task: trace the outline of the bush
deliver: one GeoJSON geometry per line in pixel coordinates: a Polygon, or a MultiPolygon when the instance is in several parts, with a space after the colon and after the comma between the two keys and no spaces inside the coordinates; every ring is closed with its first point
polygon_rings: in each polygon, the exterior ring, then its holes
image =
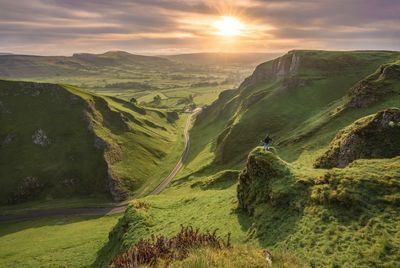
{"type": "Polygon", "coordinates": [[[145,240],[141,240],[132,247],[129,251],[115,259],[112,263],[110,267],[116,268],[133,267],[137,267],[141,265],[149,265],[153,266],[161,259],[167,264],[175,260],[181,260],[187,257],[191,249],[206,247],[217,249],[228,248],[230,247],[230,233],[225,243],[222,238],[216,235],[216,229],[213,233],[208,232],[202,233],[197,229],[193,229],[191,226],[187,227],[181,226],[181,231],[171,238],[167,238],[161,235],[156,237],[153,235],[151,239],[145,240]]]}

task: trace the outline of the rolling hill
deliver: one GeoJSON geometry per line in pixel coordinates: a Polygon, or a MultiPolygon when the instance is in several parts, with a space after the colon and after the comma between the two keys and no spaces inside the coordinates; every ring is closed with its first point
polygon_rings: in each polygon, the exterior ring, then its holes
{"type": "Polygon", "coordinates": [[[181,54],[164,56],[160,56],[168,59],[172,61],[179,62],[187,64],[200,65],[212,65],[223,66],[236,65],[240,66],[249,65],[256,65],[268,60],[272,59],[280,55],[279,53],[222,53],[203,53],[181,54]]]}
{"type": "Polygon", "coordinates": [[[168,59],[157,57],[136,55],[121,51],[111,51],[101,54],[78,53],[70,57],[64,56],[42,56],[20,55],[0,55],[0,77],[7,78],[18,78],[41,77],[72,75],[87,75],[91,76],[103,73],[110,69],[118,67],[121,68],[138,68],[142,67],[153,68],[173,64],[168,59]]]}
{"type": "Polygon", "coordinates": [[[181,134],[180,129],[183,120],[172,120],[168,114],[154,109],[145,109],[128,102],[115,98],[99,96],[72,86],[29,82],[19,82],[0,80],[0,179],[2,186],[0,192],[1,203],[16,203],[39,198],[51,198],[97,194],[108,195],[118,202],[133,194],[140,195],[152,190],[175,163],[179,157],[183,143],[177,140],[181,134]]]}

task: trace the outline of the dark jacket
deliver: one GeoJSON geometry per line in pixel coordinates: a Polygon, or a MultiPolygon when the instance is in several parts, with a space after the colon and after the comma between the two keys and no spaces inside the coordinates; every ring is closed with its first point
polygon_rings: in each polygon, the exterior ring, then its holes
{"type": "Polygon", "coordinates": [[[264,143],[267,144],[268,144],[272,142],[272,139],[268,136],[264,139],[264,143]]]}

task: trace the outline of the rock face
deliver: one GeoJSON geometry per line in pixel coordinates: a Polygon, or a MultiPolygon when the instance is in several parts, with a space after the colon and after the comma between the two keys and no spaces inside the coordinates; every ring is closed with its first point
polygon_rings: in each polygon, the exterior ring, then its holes
{"type": "Polygon", "coordinates": [[[245,80],[241,87],[245,87],[249,84],[257,84],[262,82],[278,80],[285,80],[290,79],[298,73],[299,67],[301,62],[301,58],[296,51],[292,51],[287,54],[272,61],[259,65],[251,76],[245,80]]]}
{"type": "Polygon", "coordinates": [[[400,109],[396,108],[390,108],[373,115],[362,118],[351,125],[340,131],[330,144],[329,148],[322,156],[318,158],[314,164],[315,167],[320,168],[345,167],[354,160],[359,159],[390,158],[400,155],[400,109]]]}
{"type": "Polygon", "coordinates": [[[274,154],[270,152],[265,152],[261,149],[255,149],[248,157],[246,168],[241,173],[239,177],[239,182],[237,190],[238,199],[239,203],[239,207],[247,211],[251,216],[253,213],[256,206],[261,203],[268,203],[272,206],[289,206],[291,199],[291,193],[287,190],[291,190],[288,188],[275,187],[282,183],[286,184],[291,179],[292,175],[290,169],[286,163],[274,154]]]}
{"type": "Polygon", "coordinates": [[[32,136],[32,140],[34,144],[44,147],[49,145],[50,144],[50,140],[46,134],[44,130],[40,129],[37,129],[32,136]]]}

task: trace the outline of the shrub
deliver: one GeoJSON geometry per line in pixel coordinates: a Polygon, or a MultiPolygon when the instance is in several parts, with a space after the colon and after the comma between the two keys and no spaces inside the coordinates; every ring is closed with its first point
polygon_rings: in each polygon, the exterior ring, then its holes
{"type": "Polygon", "coordinates": [[[137,267],[141,265],[147,265],[154,266],[161,259],[167,264],[175,260],[181,260],[185,258],[189,255],[191,249],[206,247],[217,249],[228,248],[230,247],[230,234],[229,234],[226,242],[215,233],[218,231],[201,233],[199,229],[195,229],[190,226],[187,227],[181,226],[181,231],[171,238],[167,238],[161,235],[157,237],[153,235],[151,239],[141,240],[133,246],[130,250],[116,258],[112,263],[110,267],[114,268],[137,267]]]}

